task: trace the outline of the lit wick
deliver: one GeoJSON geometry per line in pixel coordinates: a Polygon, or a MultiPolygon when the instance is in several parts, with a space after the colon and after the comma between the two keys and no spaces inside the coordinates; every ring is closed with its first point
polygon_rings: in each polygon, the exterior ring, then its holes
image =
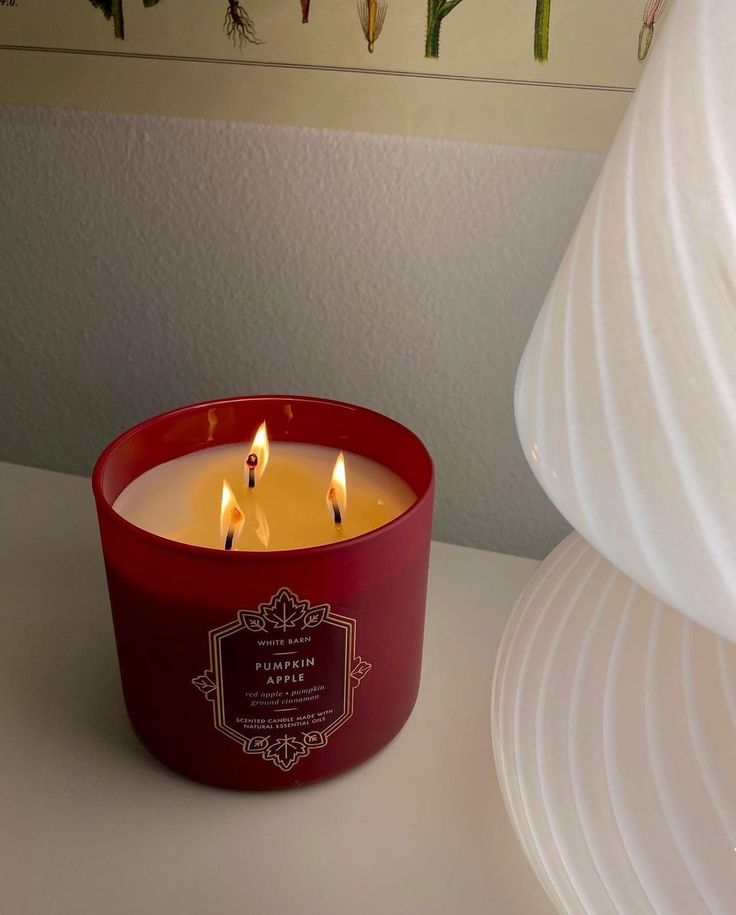
{"type": "Polygon", "coordinates": [[[345,516],[347,497],[346,499],[347,488],[344,455],[342,451],[338,455],[334,467],[332,477],[327,493],[327,504],[332,516],[335,525],[339,527],[343,524],[343,520],[345,516]]]}
{"type": "Polygon", "coordinates": [[[224,545],[225,550],[232,550],[234,541],[236,535],[242,527],[244,519],[244,515],[236,505],[231,508],[231,514],[230,523],[226,535],[224,545]]]}
{"type": "Polygon", "coordinates": [[[269,444],[266,424],[264,420],[258,428],[248,451],[245,465],[248,491],[253,491],[266,469],[269,459],[269,444]]]}
{"type": "Polygon", "coordinates": [[[227,552],[232,550],[242,531],[245,520],[245,515],[236,500],[232,490],[227,482],[223,479],[220,519],[220,531],[224,544],[224,548],[227,552]]]}
{"type": "Polygon", "coordinates": [[[342,514],[337,499],[337,495],[335,487],[330,487],[328,494],[328,498],[333,514],[334,522],[337,526],[342,524],[342,514]]]}
{"type": "Polygon", "coordinates": [[[248,486],[249,490],[255,489],[256,481],[255,476],[255,472],[259,462],[258,457],[255,453],[250,453],[247,458],[246,463],[248,470],[248,486]]]}

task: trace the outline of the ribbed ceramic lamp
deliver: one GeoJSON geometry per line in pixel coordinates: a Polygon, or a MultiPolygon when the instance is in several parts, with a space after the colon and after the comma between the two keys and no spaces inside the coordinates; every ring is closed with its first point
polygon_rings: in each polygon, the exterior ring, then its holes
{"type": "Polygon", "coordinates": [[[550,897],[563,915],[733,915],[736,911],[736,401],[736,38],[736,3],[731,0],[676,0],[524,353],[517,381],[516,418],[523,449],[543,489],[586,541],[575,535],[545,562],[512,615],[499,655],[493,706],[494,748],[502,791],[522,845],[550,897]]]}
{"type": "Polygon", "coordinates": [[[523,593],[504,635],[494,680],[493,735],[498,772],[509,815],[534,870],[561,914],[584,915],[734,915],[736,903],[736,647],[668,607],[614,568],[581,538],[574,533],[543,564],[523,593]]]}
{"type": "Polygon", "coordinates": [[[609,560],[644,587],[726,638],[736,641],[736,141],[736,3],[726,0],[676,0],[666,19],[637,92],[531,336],[518,375],[515,412],[522,445],[540,484],[570,523],[609,560]]]}

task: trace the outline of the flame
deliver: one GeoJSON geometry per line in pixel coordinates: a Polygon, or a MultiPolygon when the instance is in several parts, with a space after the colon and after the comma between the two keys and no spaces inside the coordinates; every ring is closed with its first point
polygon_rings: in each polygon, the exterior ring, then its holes
{"type": "MultiPolygon", "coordinates": [[[[254,471],[254,483],[257,483],[265,471],[268,463],[270,450],[266,422],[263,421],[256,432],[248,453],[248,457],[255,455],[257,461],[254,471]]],[[[248,477],[249,466],[246,463],[246,477],[248,477]]]]}
{"type": "Polygon", "coordinates": [[[345,463],[343,451],[338,454],[334,467],[330,486],[327,495],[328,506],[332,515],[337,524],[344,519],[346,510],[347,500],[347,489],[345,463]],[[335,511],[336,506],[338,511],[335,511]]]}
{"type": "Polygon", "coordinates": [[[265,514],[259,505],[256,505],[255,510],[255,533],[259,540],[265,548],[268,548],[271,536],[270,527],[267,518],[265,514]]]}
{"type": "Polygon", "coordinates": [[[217,410],[214,408],[210,408],[207,413],[208,425],[208,433],[207,442],[214,442],[214,433],[218,423],[217,410]]]}
{"type": "Polygon", "coordinates": [[[237,502],[233,492],[226,480],[223,480],[222,491],[220,519],[220,531],[221,539],[223,543],[231,536],[233,545],[237,542],[239,536],[242,530],[245,519],[244,513],[237,502]]]}

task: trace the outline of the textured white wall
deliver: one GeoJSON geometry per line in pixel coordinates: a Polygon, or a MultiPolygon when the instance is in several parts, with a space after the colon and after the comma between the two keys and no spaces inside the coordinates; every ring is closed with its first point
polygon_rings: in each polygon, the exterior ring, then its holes
{"type": "Polygon", "coordinates": [[[197,399],[253,392],[311,393],[357,402],[391,414],[422,435],[436,459],[439,484],[435,535],[442,540],[540,556],[562,537],[565,527],[531,476],[518,446],[512,414],[513,378],[523,346],[601,163],[600,155],[240,124],[106,115],[42,109],[0,108],[0,277],[3,313],[0,373],[0,459],[86,473],[103,444],[127,426],[153,413],[197,399]]]}

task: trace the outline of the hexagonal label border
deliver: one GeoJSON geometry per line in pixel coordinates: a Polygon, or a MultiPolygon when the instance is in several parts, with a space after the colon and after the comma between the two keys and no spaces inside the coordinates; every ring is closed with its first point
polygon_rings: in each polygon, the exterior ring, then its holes
{"type": "Polygon", "coordinates": [[[355,654],[356,623],[354,619],[332,612],[329,604],[312,604],[300,598],[287,587],[281,587],[267,602],[259,604],[258,611],[239,610],[236,621],[209,631],[210,667],[191,681],[213,704],[214,725],[217,730],[241,745],[244,753],[260,756],[286,773],[311,753],[326,746],[330,736],[348,721],[354,710],[354,691],[371,668],[372,664],[355,654]],[[345,644],[342,692],[342,712],[322,729],[303,730],[298,728],[299,734],[282,733],[246,735],[229,726],[225,714],[222,644],[225,639],[245,630],[266,635],[283,634],[293,629],[299,632],[317,629],[322,626],[338,627],[343,631],[345,644]]]}

